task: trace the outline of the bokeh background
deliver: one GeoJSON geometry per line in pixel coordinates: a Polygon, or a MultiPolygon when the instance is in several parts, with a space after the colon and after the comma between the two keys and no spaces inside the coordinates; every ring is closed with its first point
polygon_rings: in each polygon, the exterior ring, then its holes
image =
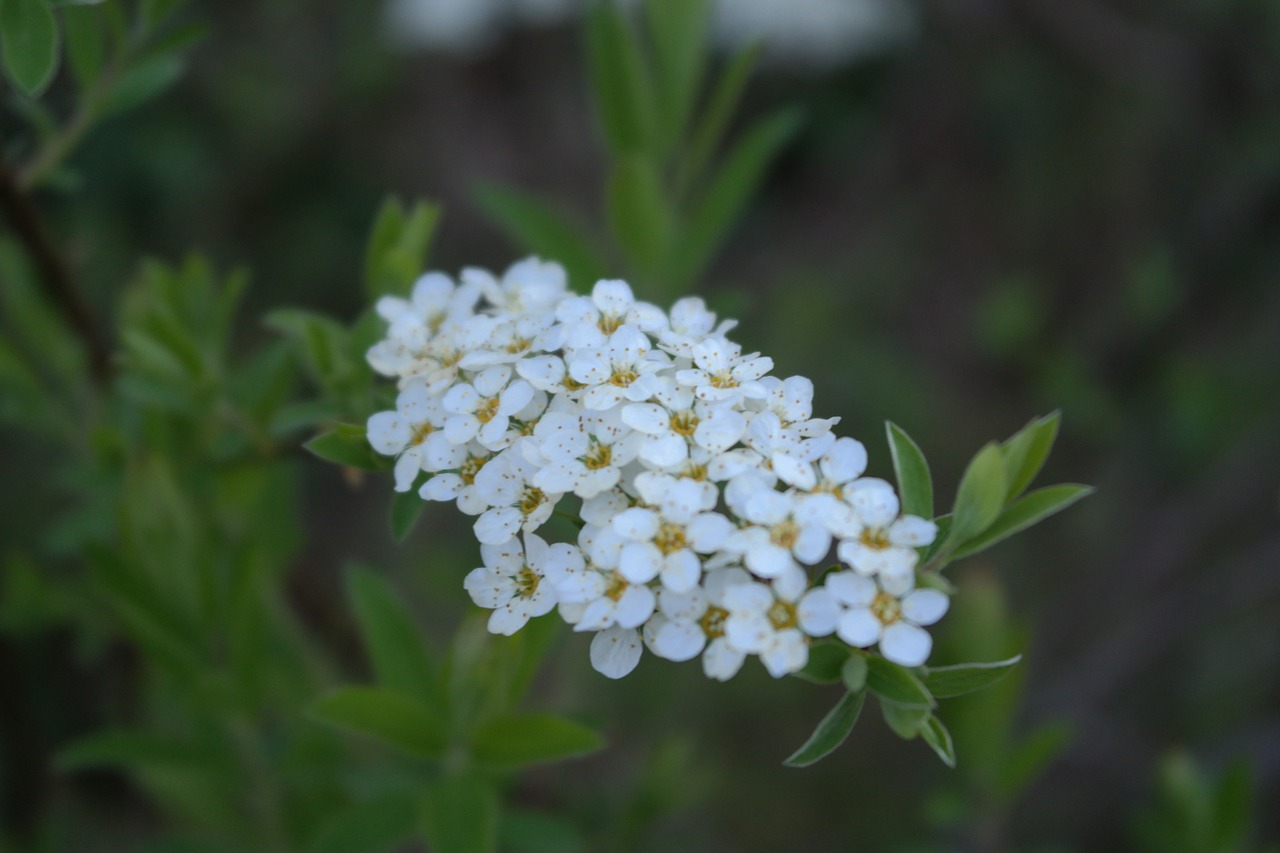
{"type": "MultiPolygon", "coordinates": [[[[978,698],[949,702],[961,768],[947,771],[922,744],[900,742],[869,712],[842,749],[808,771],[780,766],[836,696],[792,678],[775,683],[754,663],[729,685],[706,682],[696,667],[646,658],[633,676],[614,684],[589,670],[585,639],[564,630],[531,701],[600,722],[611,746],[594,757],[526,775],[512,791],[514,802],[567,815],[588,834],[587,849],[684,850],[1159,850],[1143,828],[1160,809],[1161,777],[1187,769],[1170,755],[1190,756],[1210,780],[1245,759],[1262,840],[1279,834],[1280,722],[1280,90],[1280,6],[1271,0],[804,0],[721,0],[714,32],[723,54],[761,36],[771,45],[746,97],[745,118],[798,102],[806,121],[696,292],[742,323],[736,339],[816,382],[818,407],[870,447],[873,473],[891,475],[882,421],[900,423],[927,452],[940,495],[949,497],[971,452],[1055,408],[1065,416],[1044,480],[1095,483],[1097,495],[1021,537],[950,569],[962,593],[940,631],[939,661],[1026,652],[1020,675],[978,698]],[[1019,782],[1010,757],[1029,736],[1044,744],[1044,769],[1019,782]]],[[[85,191],[51,209],[100,310],[142,254],[175,259],[194,249],[253,273],[241,337],[246,348],[272,336],[254,318],[270,308],[295,304],[348,319],[366,307],[357,282],[367,229],[385,193],[438,200],[446,211],[432,250],[433,268],[504,267],[521,253],[482,213],[473,193],[480,183],[532,189],[597,223],[606,159],[589,92],[574,0],[258,0],[195,3],[186,15],[209,26],[178,86],[134,115],[98,127],[75,158],[85,191]]],[[[469,606],[459,581],[478,558],[467,528],[448,507],[433,507],[406,544],[392,545],[385,522],[390,478],[345,479],[334,466],[299,457],[305,479],[304,548],[287,577],[304,625],[359,676],[363,664],[341,577],[353,560],[390,573],[429,631],[445,638],[469,606]]],[[[30,706],[6,715],[7,761],[32,761],[99,723],[115,701],[100,694],[110,656],[87,670],[58,632],[13,639],[1,706],[30,706]]],[[[47,772],[4,790],[9,820],[62,815],[98,827],[94,849],[129,849],[162,819],[120,775],[68,778],[47,772]]],[[[20,477],[6,476],[0,530],[14,538],[31,519],[20,477]]]]}

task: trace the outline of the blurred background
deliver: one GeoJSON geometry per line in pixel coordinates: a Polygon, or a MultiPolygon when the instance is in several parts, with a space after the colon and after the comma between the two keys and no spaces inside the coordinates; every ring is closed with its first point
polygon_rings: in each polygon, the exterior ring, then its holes
{"type": "MultiPolygon", "coordinates": [[[[872,474],[892,476],[882,421],[900,423],[926,451],[940,497],[949,498],[969,456],[988,439],[1010,435],[1032,417],[1061,408],[1064,426],[1044,480],[1095,483],[1096,495],[1024,536],[949,569],[961,592],[941,630],[936,662],[1026,655],[1018,676],[979,696],[948,702],[961,769],[948,771],[919,743],[900,742],[869,712],[842,750],[805,772],[780,766],[837,695],[790,678],[776,684],[754,662],[729,685],[707,682],[696,667],[646,658],[633,676],[614,684],[589,670],[586,639],[563,630],[531,701],[592,719],[605,728],[611,745],[590,758],[526,774],[512,789],[513,802],[569,817],[592,850],[1198,850],[1195,834],[1169,826],[1255,810],[1254,839],[1280,837],[1280,720],[1280,92],[1280,5],[1271,0],[789,0],[720,0],[712,32],[723,56],[761,37],[768,45],[741,112],[748,120],[783,104],[800,104],[804,121],[745,218],[694,290],[741,322],[736,340],[774,356],[778,374],[811,376],[819,409],[869,446],[872,474]]],[[[503,267],[523,254],[482,212],[474,193],[480,184],[530,189],[598,223],[607,157],[589,96],[577,0],[229,0],[195,3],[184,15],[208,28],[178,86],[132,116],[97,127],[74,159],[84,189],[74,200],[44,200],[97,308],[105,314],[140,254],[175,260],[192,250],[253,272],[239,339],[246,348],[272,336],[254,317],[291,304],[350,319],[367,306],[357,282],[368,227],[385,193],[434,199],[445,207],[430,265],[503,267]]],[[[20,631],[23,613],[10,603],[3,675],[7,821],[71,820],[95,828],[89,849],[132,849],[164,820],[121,775],[56,775],[43,764],[49,752],[117,711],[120,659],[85,658],[59,629],[20,631]]],[[[305,627],[358,677],[363,664],[341,577],[353,560],[389,572],[429,632],[446,638],[470,606],[459,581],[478,559],[466,522],[436,505],[403,545],[387,536],[388,476],[356,482],[301,454],[303,545],[286,578],[305,627]]],[[[0,533],[15,543],[47,507],[25,496],[27,444],[5,449],[8,487],[0,497],[0,533]]]]}

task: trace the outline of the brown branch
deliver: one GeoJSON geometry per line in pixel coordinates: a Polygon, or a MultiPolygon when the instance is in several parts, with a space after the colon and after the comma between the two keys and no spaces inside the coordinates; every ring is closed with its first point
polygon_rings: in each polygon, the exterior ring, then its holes
{"type": "Polygon", "coordinates": [[[19,186],[7,163],[0,157],[0,204],[37,271],[43,289],[85,347],[91,373],[96,383],[105,384],[111,375],[111,351],[90,310],[75,284],[68,266],[45,228],[39,212],[28,196],[19,186]]]}

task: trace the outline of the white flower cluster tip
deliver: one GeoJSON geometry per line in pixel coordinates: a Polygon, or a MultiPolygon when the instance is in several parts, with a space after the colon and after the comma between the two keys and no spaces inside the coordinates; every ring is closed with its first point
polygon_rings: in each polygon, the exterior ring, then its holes
{"type": "Polygon", "coordinates": [[[367,423],[368,439],[378,453],[395,457],[395,489],[406,492],[427,475],[418,493],[426,500],[452,501],[474,521],[484,565],[466,576],[465,587],[477,605],[493,610],[488,629],[506,635],[554,609],[578,631],[595,633],[589,652],[593,666],[608,677],[622,677],[635,667],[645,646],[660,657],[681,662],[701,655],[706,675],[725,681],[753,654],[775,678],[805,667],[811,640],[831,635],[908,667],[925,663],[933,642],[924,628],[941,618],[950,602],[944,592],[916,586],[917,548],[933,541],[937,527],[929,520],[900,514],[898,495],[884,480],[863,476],[867,455],[862,443],[831,431],[839,418],[813,418],[811,380],[772,377],[773,359],[744,351],[727,337],[735,322],[719,322],[699,298],[680,299],[669,312],[635,299],[627,283],[615,280],[598,281],[589,297],[569,292],[561,266],[532,258],[516,263],[499,278],[481,269],[465,269],[457,281],[434,271],[418,280],[409,299],[385,297],[376,304],[389,333],[367,353],[372,368],[400,382],[396,411],[377,412],[367,423]],[[582,525],[576,542],[549,544],[537,533],[559,507],[582,525]],[[842,566],[821,576],[817,569],[833,550],[842,566]]]}

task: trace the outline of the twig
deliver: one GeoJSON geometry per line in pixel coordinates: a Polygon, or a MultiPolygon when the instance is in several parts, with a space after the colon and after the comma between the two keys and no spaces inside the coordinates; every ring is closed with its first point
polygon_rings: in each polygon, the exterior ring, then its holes
{"type": "Polygon", "coordinates": [[[68,266],[50,237],[34,204],[17,183],[7,163],[0,155],[0,203],[16,234],[36,268],[39,280],[48,296],[82,342],[88,357],[91,374],[97,383],[104,384],[109,380],[111,372],[111,351],[92,314],[71,276],[68,266]]]}

